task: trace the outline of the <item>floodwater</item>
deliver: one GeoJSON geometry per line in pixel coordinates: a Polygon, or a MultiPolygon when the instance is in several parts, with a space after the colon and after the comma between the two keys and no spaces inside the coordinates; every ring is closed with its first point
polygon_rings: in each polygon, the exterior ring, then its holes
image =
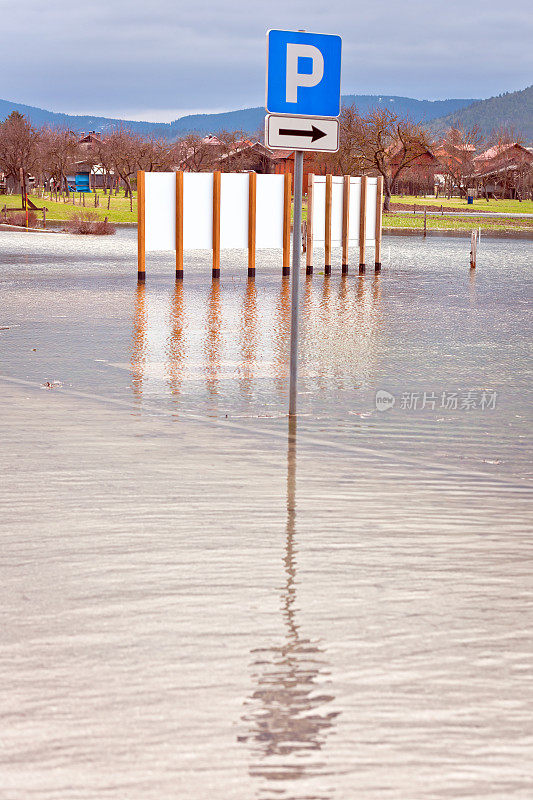
{"type": "Polygon", "coordinates": [[[209,254],[193,254],[186,264],[184,285],[174,285],[171,254],[148,256],[146,285],[136,286],[135,232],[121,230],[116,236],[94,239],[51,234],[0,233],[2,449],[0,604],[0,783],[2,800],[165,800],[171,798],[246,800],[422,800],[458,798],[531,798],[533,790],[530,491],[530,241],[481,238],[476,273],[468,269],[468,239],[384,237],[383,274],[323,276],[318,252],[314,277],[301,280],[300,417],[289,431],[286,418],[290,290],[276,253],[259,254],[255,282],[246,281],[246,253],[226,253],[220,282],[211,283],[209,254]]]}

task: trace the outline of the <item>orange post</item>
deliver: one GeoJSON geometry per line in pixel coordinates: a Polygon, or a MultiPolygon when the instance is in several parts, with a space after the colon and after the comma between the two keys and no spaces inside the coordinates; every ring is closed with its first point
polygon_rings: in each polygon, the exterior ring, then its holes
{"type": "Polygon", "coordinates": [[[367,177],[362,175],[361,180],[360,209],[359,232],[359,273],[361,274],[365,272],[365,254],[366,232],[366,207],[367,185],[367,177]]]}
{"type": "Polygon", "coordinates": [[[325,265],[324,269],[325,275],[331,275],[331,226],[332,204],[332,174],[326,174],[325,193],[325,265]]]}
{"type": "Polygon", "coordinates": [[[183,279],[183,171],[176,171],[176,210],[175,233],[176,265],[176,280],[183,279]]]}
{"type": "Polygon", "coordinates": [[[343,206],[342,229],[342,274],[348,274],[349,254],[349,208],[350,186],[350,176],[344,176],[343,187],[343,206]]]}
{"type": "Polygon", "coordinates": [[[145,282],[145,192],[145,171],[137,171],[137,184],[138,228],[138,281],[145,282]]]}
{"type": "Polygon", "coordinates": [[[221,189],[221,173],[218,171],[213,173],[213,242],[212,246],[213,254],[213,259],[212,278],[217,280],[220,276],[220,211],[221,189]]]}
{"type": "Polygon", "coordinates": [[[257,175],[255,172],[249,172],[249,193],[248,216],[248,278],[255,277],[256,243],[256,197],[257,175]]]}
{"type": "Polygon", "coordinates": [[[307,205],[307,218],[306,241],[306,275],[312,275],[313,271],[313,198],[314,174],[308,174],[307,205]]]}
{"type": "Polygon", "coordinates": [[[377,180],[376,209],[375,238],[375,271],[378,272],[381,270],[381,251],[382,229],[382,218],[383,196],[383,178],[381,175],[377,180]]]}
{"type": "Polygon", "coordinates": [[[284,195],[283,240],[283,256],[282,275],[286,276],[290,274],[290,243],[291,221],[291,204],[292,198],[291,173],[287,172],[284,175],[284,195]]]}

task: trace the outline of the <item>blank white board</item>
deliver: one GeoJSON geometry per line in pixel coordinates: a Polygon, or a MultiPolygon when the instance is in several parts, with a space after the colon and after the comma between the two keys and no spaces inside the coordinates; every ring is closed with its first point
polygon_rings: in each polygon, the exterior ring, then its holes
{"type": "Polygon", "coordinates": [[[348,231],[349,245],[356,245],[359,241],[360,219],[361,191],[361,177],[350,177],[350,184],[349,209],[349,218],[348,231]]]}
{"type": "MultiPolygon", "coordinates": [[[[145,175],[145,225],[146,251],[175,250],[176,210],[176,173],[147,173],[145,175]]],[[[183,173],[183,249],[212,249],[213,223],[213,173],[183,173]]],[[[220,249],[244,249],[248,247],[249,173],[222,173],[221,178],[220,217],[220,249]]],[[[256,249],[281,249],[283,245],[284,195],[284,175],[256,175],[256,249]]],[[[314,176],[313,201],[313,236],[317,245],[325,241],[325,176],[314,176]]],[[[342,245],[343,203],[343,176],[332,176],[331,246],[342,245]]],[[[351,177],[350,182],[349,223],[349,245],[358,244],[361,177],[351,177]]],[[[366,243],[373,244],[375,240],[377,178],[367,178],[366,227],[366,243]]]]}
{"type": "Polygon", "coordinates": [[[247,173],[223,173],[221,178],[220,225],[220,248],[236,249],[248,247],[249,185],[249,177],[247,173]]]}
{"type": "MultiPolygon", "coordinates": [[[[325,242],[325,194],[326,176],[313,176],[313,239],[316,244],[325,242]]],[[[331,240],[332,246],[341,246],[342,242],[343,194],[343,176],[332,176],[331,240]]],[[[349,244],[354,245],[359,242],[359,221],[361,190],[361,177],[350,177],[349,224],[348,228],[349,244]]],[[[375,242],[376,203],[377,195],[377,178],[369,177],[367,181],[366,208],[366,243],[371,244],[375,242]]]]}
{"type": "Polygon", "coordinates": [[[375,243],[376,208],[377,192],[377,178],[368,177],[367,180],[367,191],[366,214],[366,243],[375,243]]]}
{"type": "Polygon", "coordinates": [[[332,246],[341,246],[342,242],[343,207],[343,186],[344,182],[342,177],[338,176],[332,176],[332,202],[331,225],[331,240],[332,246]]]}
{"type": "Polygon", "coordinates": [[[175,250],[175,173],[147,172],[145,176],[145,231],[146,251],[169,250],[175,250]]]}
{"type": "MultiPolygon", "coordinates": [[[[145,225],[146,251],[175,250],[176,208],[176,173],[147,173],[145,175],[145,225]]],[[[211,249],[213,232],[213,173],[183,173],[183,250],[211,249]]],[[[249,173],[222,173],[221,178],[220,205],[220,249],[243,249],[248,247],[249,173]]],[[[282,248],[283,240],[284,175],[256,175],[256,248],[271,249],[282,248]]]]}
{"type": "Polygon", "coordinates": [[[283,221],[284,199],[284,175],[257,175],[256,196],[256,249],[277,249],[283,247],[283,221]]]}
{"type": "Polygon", "coordinates": [[[183,244],[184,250],[199,249],[212,249],[213,213],[213,173],[183,173],[183,244]]]}

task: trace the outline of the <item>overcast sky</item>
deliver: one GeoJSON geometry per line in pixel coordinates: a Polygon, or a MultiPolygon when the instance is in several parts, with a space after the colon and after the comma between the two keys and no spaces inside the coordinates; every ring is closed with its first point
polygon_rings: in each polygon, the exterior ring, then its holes
{"type": "Polygon", "coordinates": [[[374,0],[363,3],[350,0],[161,0],[27,0],[18,3],[2,0],[1,98],[58,111],[163,121],[194,111],[226,110],[264,104],[265,32],[268,28],[300,29],[339,34],[343,37],[343,93],[400,95],[420,98],[485,97],[526,87],[533,79],[533,17],[530,0],[469,0],[446,0],[438,3],[425,0],[374,0]]]}

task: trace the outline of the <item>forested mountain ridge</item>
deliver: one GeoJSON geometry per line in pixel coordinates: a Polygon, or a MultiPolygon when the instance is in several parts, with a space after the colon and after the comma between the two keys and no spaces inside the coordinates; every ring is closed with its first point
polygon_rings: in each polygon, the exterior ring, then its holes
{"type": "MultiPolygon", "coordinates": [[[[447,113],[451,113],[471,103],[472,99],[452,99],[440,101],[418,100],[411,98],[387,95],[356,95],[351,94],[342,96],[343,106],[355,104],[363,114],[375,107],[386,107],[410,118],[417,122],[426,122],[447,113]]],[[[230,130],[242,129],[251,133],[263,127],[265,112],[264,106],[251,108],[217,114],[191,115],[183,117],[171,123],[172,129],[175,136],[180,136],[191,132],[212,133],[225,129],[230,130]]]]}
{"type": "MultiPolygon", "coordinates": [[[[184,116],[169,123],[159,123],[124,120],[89,115],[79,116],[64,114],[0,99],[0,122],[13,111],[18,111],[38,127],[44,125],[67,128],[76,132],[106,132],[121,126],[133,132],[173,139],[190,133],[215,134],[223,129],[232,130],[243,130],[249,133],[253,133],[263,126],[265,109],[261,106],[220,113],[184,116]]],[[[387,107],[396,110],[403,115],[409,115],[413,120],[424,122],[455,111],[471,103],[472,99],[453,99],[441,101],[418,100],[410,98],[387,95],[345,95],[342,99],[344,106],[354,103],[364,112],[374,107],[387,107]]]]}
{"type": "MultiPolygon", "coordinates": [[[[355,104],[363,114],[374,108],[386,107],[425,125],[435,137],[455,125],[462,125],[467,128],[478,125],[486,137],[495,129],[504,126],[516,130],[528,143],[533,142],[533,85],[523,90],[504,94],[483,100],[457,99],[434,101],[387,95],[343,95],[342,100],[343,106],[355,104]]],[[[96,131],[104,133],[122,127],[132,132],[160,137],[172,140],[191,133],[214,134],[222,130],[242,130],[251,134],[261,130],[266,110],[261,106],[220,113],[188,115],[167,123],[125,120],[95,116],[79,116],[64,114],[0,99],[0,122],[13,111],[18,111],[38,127],[43,125],[66,128],[78,132],[96,131]]]]}
{"type": "Polygon", "coordinates": [[[518,134],[522,136],[527,144],[533,143],[533,85],[522,90],[507,93],[484,100],[477,100],[471,104],[441,118],[435,119],[428,126],[431,132],[435,135],[443,133],[451,127],[460,125],[467,129],[477,124],[484,136],[489,136],[496,129],[502,127],[511,128],[518,134]]]}

